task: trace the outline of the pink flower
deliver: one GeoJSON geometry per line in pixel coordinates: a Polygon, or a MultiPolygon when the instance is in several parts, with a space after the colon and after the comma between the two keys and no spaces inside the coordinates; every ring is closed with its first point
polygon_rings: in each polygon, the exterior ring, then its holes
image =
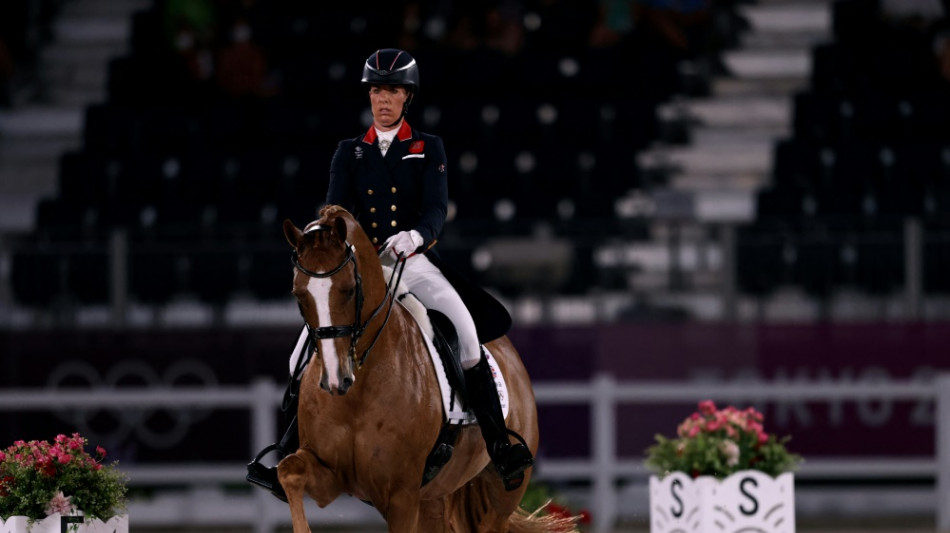
{"type": "Polygon", "coordinates": [[[749,425],[748,430],[757,433],[761,433],[765,432],[763,424],[756,422],[750,422],[749,425]]]}
{"type": "Polygon", "coordinates": [[[47,516],[57,513],[65,515],[75,510],[76,508],[71,502],[69,496],[65,496],[61,490],[49,502],[45,510],[47,516]]]}
{"type": "Polygon", "coordinates": [[[745,411],[746,416],[750,419],[761,423],[764,419],[763,415],[750,406],[745,411]]]}
{"type": "Polygon", "coordinates": [[[716,409],[715,403],[710,400],[705,400],[698,403],[700,413],[708,415],[715,413],[716,409]]]}
{"type": "Polygon", "coordinates": [[[97,446],[95,450],[97,455],[101,457],[105,457],[107,455],[107,451],[102,447],[101,446],[97,446]]]}

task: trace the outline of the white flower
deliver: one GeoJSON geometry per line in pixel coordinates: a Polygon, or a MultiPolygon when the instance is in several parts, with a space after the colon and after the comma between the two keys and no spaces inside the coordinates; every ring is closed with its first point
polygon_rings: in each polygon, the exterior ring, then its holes
{"type": "Polygon", "coordinates": [[[722,453],[726,456],[726,464],[731,467],[737,465],[739,461],[740,450],[738,444],[731,440],[725,439],[720,443],[719,448],[722,453]]]}
{"type": "Polygon", "coordinates": [[[76,507],[70,501],[71,496],[65,496],[61,490],[49,502],[45,510],[47,516],[57,513],[64,515],[76,510],[76,507]]]}

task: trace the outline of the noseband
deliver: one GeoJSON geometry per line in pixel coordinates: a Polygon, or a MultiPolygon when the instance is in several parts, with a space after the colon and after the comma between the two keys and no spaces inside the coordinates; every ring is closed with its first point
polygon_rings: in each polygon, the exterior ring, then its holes
{"type": "MultiPolygon", "coordinates": [[[[364,351],[357,364],[361,366],[378,339],[389,318],[395,298],[390,298],[393,282],[398,270],[398,277],[396,284],[401,278],[405,262],[401,261],[401,268],[394,269],[387,285],[386,294],[365,322],[360,323],[364,301],[364,295],[360,273],[355,254],[355,246],[344,240],[345,256],[339,265],[326,272],[316,272],[307,268],[300,264],[298,254],[295,249],[292,256],[292,263],[295,269],[310,277],[323,279],[331,277],[342,271],[351,261],[354,269],[355,285],[355,316],[353,324],[344,326],[336,325],[313,327],[305,323],[308,329],[309,339],[315,351],[319,345],[317,341],[321,339],[329,339],[350,336],[351,340],[349,355],[355,361],[357,344],[369,323],[377,316],[389,298],[390,302],[385,319],[369,347],[364,351]]],[[[315,225],[306,231],[331,231],[330,226],[322,225],[315,225]]]]}

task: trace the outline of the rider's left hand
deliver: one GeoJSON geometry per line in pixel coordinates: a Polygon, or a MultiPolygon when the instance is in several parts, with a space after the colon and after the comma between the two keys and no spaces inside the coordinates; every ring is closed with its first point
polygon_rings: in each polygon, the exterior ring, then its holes
{"type": "Polygon", "coordinates": [[[397,257],[402,253],[406,257],[411,256],[424,242],[420,233],[415,230],[409,230],[400,232],[388,238],[384,245],[383,252],[390,251],[397,257]]]}

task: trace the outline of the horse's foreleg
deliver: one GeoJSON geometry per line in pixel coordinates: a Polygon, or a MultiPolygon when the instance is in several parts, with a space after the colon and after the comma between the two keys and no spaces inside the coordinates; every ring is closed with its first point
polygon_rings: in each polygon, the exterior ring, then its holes
{"type": "Polygon", "coordinates": [[[294,533],[311,533],[305,514],[303,500],[305,492],[309,469],[306,460],[297,455],[297,454],[290,455],[281,460],[278,466],[278,477],[287,497],[291,513],[293,530],[294,533]]]}
{"type": "Polygon", "coordinates": [[[294,533],[310,533],[304,510],[303,500],[305,493],[314,499],[321,508],[330,504],[339,496],[340,492],[332,472],[318,462],[313,454],[304,449],[300,449],[296,453],[283,458],[278,465],[278,477],[287,497],[291,512],[294,533]]]}

